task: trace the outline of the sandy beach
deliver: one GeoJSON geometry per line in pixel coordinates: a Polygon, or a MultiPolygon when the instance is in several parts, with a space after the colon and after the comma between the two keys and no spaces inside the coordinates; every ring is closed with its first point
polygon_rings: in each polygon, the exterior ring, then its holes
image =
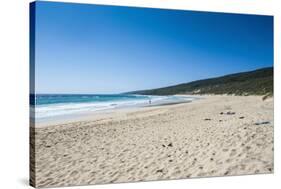
{"type": "Polygon", "coordinates": [[[31,136],[36,136],[31,141],[31,164],[34,169],[30,170],[37,176],[31,178],[31,182],[37,187],[45,187],[128,182],[201,177],[236,175],[264,173],[270,173],[274,172],[273,157],[273,97],[263,100],[261,96],[203,96],[204,98],[188,103],[134,109],[120,111],[110,114],[89,115],[86,119],[65,124],[47,125],[31,128],[31,136]]]}

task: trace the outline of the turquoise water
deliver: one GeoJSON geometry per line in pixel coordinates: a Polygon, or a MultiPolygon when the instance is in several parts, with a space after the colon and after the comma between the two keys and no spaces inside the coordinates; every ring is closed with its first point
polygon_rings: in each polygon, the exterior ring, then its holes
{"type": "Polygon", "coordinates": [[[118,94],[69,94],[37,94],[35,98],[35,108],[34,110],[36,119],[49,118],[67,115],[89,113],[99,111],[119,109],[122,108],[143,107],[145,106],[158,105],[170,103],[176,103],[190,101],[194,99],[190,97],[176,96],[158,96],[140,95],[118,94]]]}
{"type": "Polygon", "coordinates": [[[108,94],[40,94],[36,95],[36,105],[60,104],[67,103],[79,103],[100,102],[116,102],[121,101],[144,100],[148,100],[152,97],[144,95],[136,95],[118,94],[114,95],[108,94]]]}

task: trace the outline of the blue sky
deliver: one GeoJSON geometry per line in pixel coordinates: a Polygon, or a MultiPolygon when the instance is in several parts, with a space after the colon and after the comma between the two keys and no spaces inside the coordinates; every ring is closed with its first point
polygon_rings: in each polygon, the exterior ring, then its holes
{"type": "Polygon", "coordinates": [[[273,17],[269,16],[245,15],[156,9],[80,4],[45,2],[38,1],[36,5],[35,62],[35,84],[37,93],[115,93],[161,87],[238,72],[252,70],[264,67],[273,66],[273,17]]]}

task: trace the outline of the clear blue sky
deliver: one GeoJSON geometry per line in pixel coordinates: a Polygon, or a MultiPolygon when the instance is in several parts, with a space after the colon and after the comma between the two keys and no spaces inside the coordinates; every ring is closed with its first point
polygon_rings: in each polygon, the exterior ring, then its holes
{"type": "Polygon", "coordinates": [[[273,66],[273,16],[243,15],[186,11],[108,6],[81,4],[44,2],[36,2],[36,75],[36,93],[116,93],[144,89],[163,87],[176,84],[238,72],[246,71],[264,67],[273,66]]]}

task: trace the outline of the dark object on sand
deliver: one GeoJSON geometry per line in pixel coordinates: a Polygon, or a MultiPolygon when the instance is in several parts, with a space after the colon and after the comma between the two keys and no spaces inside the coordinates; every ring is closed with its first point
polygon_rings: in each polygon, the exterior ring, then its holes
{"type": "Polygon", "coordinates": [[[246,117],[242,116],[240,117],[238,118],[240,119],[244,119],[246,117]]]}
{"type": "Polygon", "coordinates": [[[171,142],[170,144],[169,142],[168,147],[172,147],[173,146],[171,142]]]}
{"type": "Polygon", "coordinates": [[[271,122],[267,121],[262,121],[264,122],[258,122],[254,124],[256,125],[260,125],[269,124],[271,122]]]}
{"type": "Polygon", "coordinates": [[[267,94],[264,96],[262,98],[263,101],[273,96],[270,92],[269,94],[267,94]]]}
{"type": "Polygon", "coordinates": [[[203,119],[206,121],[210,121],[212,119],[208,118],[203,119]]]}
{"type": "Polygon", "coordinates": [[[155,172],[157,173],[162,173],[163,171],[163,169],[160,169],[155,172]]]}
{"type": "Polygon", "coordinates": [[[225,113],[221,112],[220,111],[220,115],[223,115],[225,113]]]}
{"type": "Polygon", "coordinates": [[[233,112],[230,112],[230,111],[225,114],[230,115],[235,115],[237,113],[233,112]]]}

